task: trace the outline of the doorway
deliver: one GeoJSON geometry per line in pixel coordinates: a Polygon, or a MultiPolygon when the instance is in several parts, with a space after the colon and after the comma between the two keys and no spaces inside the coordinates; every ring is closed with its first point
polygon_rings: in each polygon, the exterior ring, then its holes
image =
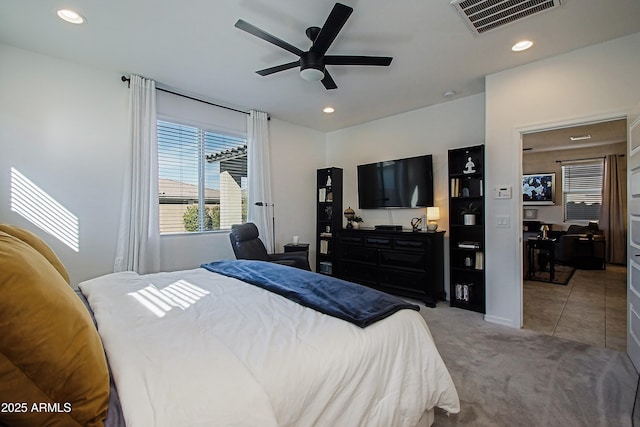
{"type": "MultiPolygon", "coordinates": [[[[567,270],[573,269],[566,284],[551,283],[527,279],[528,262],[523,261],[524,268],[522,285],[523,305],[523,328],[592,345],[626,351],[626,265],[607,264],[605,270],[596,270],[572,267],[571,262],[567,270]]],[[[577,221],[566,217],[562,173],[564,164],[594,161],[609,154],[619,154],[626,174],[626,164],[624,157],[626,150],[627,118],[531,132],[522,135],[522,174],[555,174],[555,197],[552,203],[539,205],[523,205],[523,255],[527,254],[527,239],[540,233],[538,224],[548,226],[551,239],[567,232],[570,226],[586,226],[587,220],[577,221]]],[[[626,185],[626,176],[622,179],[626,185]]],[[[624,200],[626,210],[626,196],[624,200]]]]}

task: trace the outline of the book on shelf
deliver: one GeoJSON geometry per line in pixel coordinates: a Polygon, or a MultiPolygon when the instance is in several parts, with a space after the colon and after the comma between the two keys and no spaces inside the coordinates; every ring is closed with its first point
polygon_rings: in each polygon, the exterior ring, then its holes
{"type": "Polygon", "coordinates": [[[480,248],[480,244],[479,242],[471,241],[461,241],[457,243],[458,248],[473,249],[478,249],[480,248]]]}
{"type": "Polygon", "coordinates": [[[321,202],[325,202],[326,200],[326,189],[324,188],[320,188],[319,190],[318,197],[318,201],[321,202]]]}
{"type": "Polygon", "coordinates": [[[484,259],[483,252],[479,251],[475,253],[475,263],[474,265],[476,270],[483,270],[484,263],[484,259]]]}
{"type": "Polygon", "coordinates": [[[323,254],[328,254],[329,250],[329,241],[327,240],[321,240],[320,243],[320,253],[323,254]]]}
{"type": "Polygon", "coordinates": [[[455,286],[455,299],[462,302],[471,302],[473,293],[473,289],[474,285],[473,283],[457,283],[455,286]]]}
{"type": "Polygon", "coordinates": [[[459,197],[460,189],[460,182],[459,178],[452,178],[451,181],[451,198],[455,198],[459,197]]]}
{"type": "Polygon", "coordinates": [[[320,235],[320,237],[326,238],[330,238],[333,237],[332,233],[328,232],[321,232],[320,235]]]}
{"type": "Polygon", "coordinates": [[[332,274],[332,263],[327,261],[323,261],[319,263],[319,272],[325,274],[332,274]]]}

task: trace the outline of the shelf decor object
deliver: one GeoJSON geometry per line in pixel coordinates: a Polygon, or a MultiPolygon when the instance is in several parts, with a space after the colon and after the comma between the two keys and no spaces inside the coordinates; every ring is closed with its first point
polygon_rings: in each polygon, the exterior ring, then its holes
{"type": "Polygon", "coordinates": [[[485,274],[484,270],[485,260],[484,248],[485,244],[485,224],[484,175],[485,170],[484,157],[484,145],[473,146],[449,150],[448,154],[449,188],[449,233],[450,275],[449,298],[451,306],[484,313],[486,309],[485,300],[485,274]]]}
{"type": "Polygon", "coordinates": [[[350,206],[344,211],[344,215],[348,222],[346,228],[349,229],[353,228],[352,220],[353,220],[355,216],[355,212],[350,206]]]}

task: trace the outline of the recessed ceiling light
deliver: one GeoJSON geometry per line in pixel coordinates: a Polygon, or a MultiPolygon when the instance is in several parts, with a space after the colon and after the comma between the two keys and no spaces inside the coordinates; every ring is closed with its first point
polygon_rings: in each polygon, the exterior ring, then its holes
{"type": "Polygon", "coordinates": [[[454,96],[455,94],[456,96],[456,92],[452,90],[448,90],[443,93],[443,95],[444,97],[449,98],[454,96]]]}
{"type": "Polygon", "coordinates": [[[325,107],[323,110],[324,113],[332,113],[336,110],[332,107],[325,107]]]}
{"type": "Polygon", "coordinates": [[[57,11],[57,15],[62,19],[68,22],[75,24],[81,24],[86,22],[86,20],[83,16],[76,12],[72,10],[68,9],[62,9],[57,11]]]}
{"type": "Polygon", "coordinates": [[[585,140],[591,139],[591,135],[589,134],[585,135],[575,136],[570,136],[570,140],[572,141],[576,141],[585,140]]]}
{"type": "Polygon", "coordinates": [[[516,51],[516,52],[525,50],[530,48],[533,44],[533,42],[528,40],[524,40],[518,42],[511,47],[512,51],[516,51]]]}

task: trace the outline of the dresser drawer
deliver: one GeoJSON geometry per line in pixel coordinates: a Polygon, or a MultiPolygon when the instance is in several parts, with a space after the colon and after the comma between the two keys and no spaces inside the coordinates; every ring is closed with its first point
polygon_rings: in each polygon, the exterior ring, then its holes
{"type": "Polygon", "coordinates": [[[427,279],[425,274],[411,273],[405,271],[389,269],[380,270],[380,285],[389,286],[396,288],[400,288],[412,291],[425,292],[427,287],[427,279]]]}
{"type": "Polygon", "coordinates": [[[424,239],[416,240],[418,239],[394,239],[394,248],[400,250],[418,251],[422,252],[429,248],[429,241],[424,239]]]}
{"type": "Polygon", "coordinates": [[[346,261],[355,261],[366,262],[376,264],[378,260],[378,250],[373,248],[364,248],[360,246],[348,245],[344,244],[341,249],[342,251],[341,257],[346,261]]]}
{"type": "Polygon", "coordinates": [[[409,268],[419,270],[424,270],[426,266],[425,252],[393,251],[380,251],[379,254],[381,266],[396,267],[409,268]]]}
{"type": "Polygon", "coordinates": [[[367,247],[384,248],[391,248],[393,242],[392,238],[373,236],[366,236],[365,239],[365,244],[367,247]]]}
{"type": "Polygon", "coordinates": [[[345,280],[367,285],[373,285],[377,283],[378,279],[378,269],[369,265],[345,260],[342,263],[342,271],[341,278],[345,280]]]}

